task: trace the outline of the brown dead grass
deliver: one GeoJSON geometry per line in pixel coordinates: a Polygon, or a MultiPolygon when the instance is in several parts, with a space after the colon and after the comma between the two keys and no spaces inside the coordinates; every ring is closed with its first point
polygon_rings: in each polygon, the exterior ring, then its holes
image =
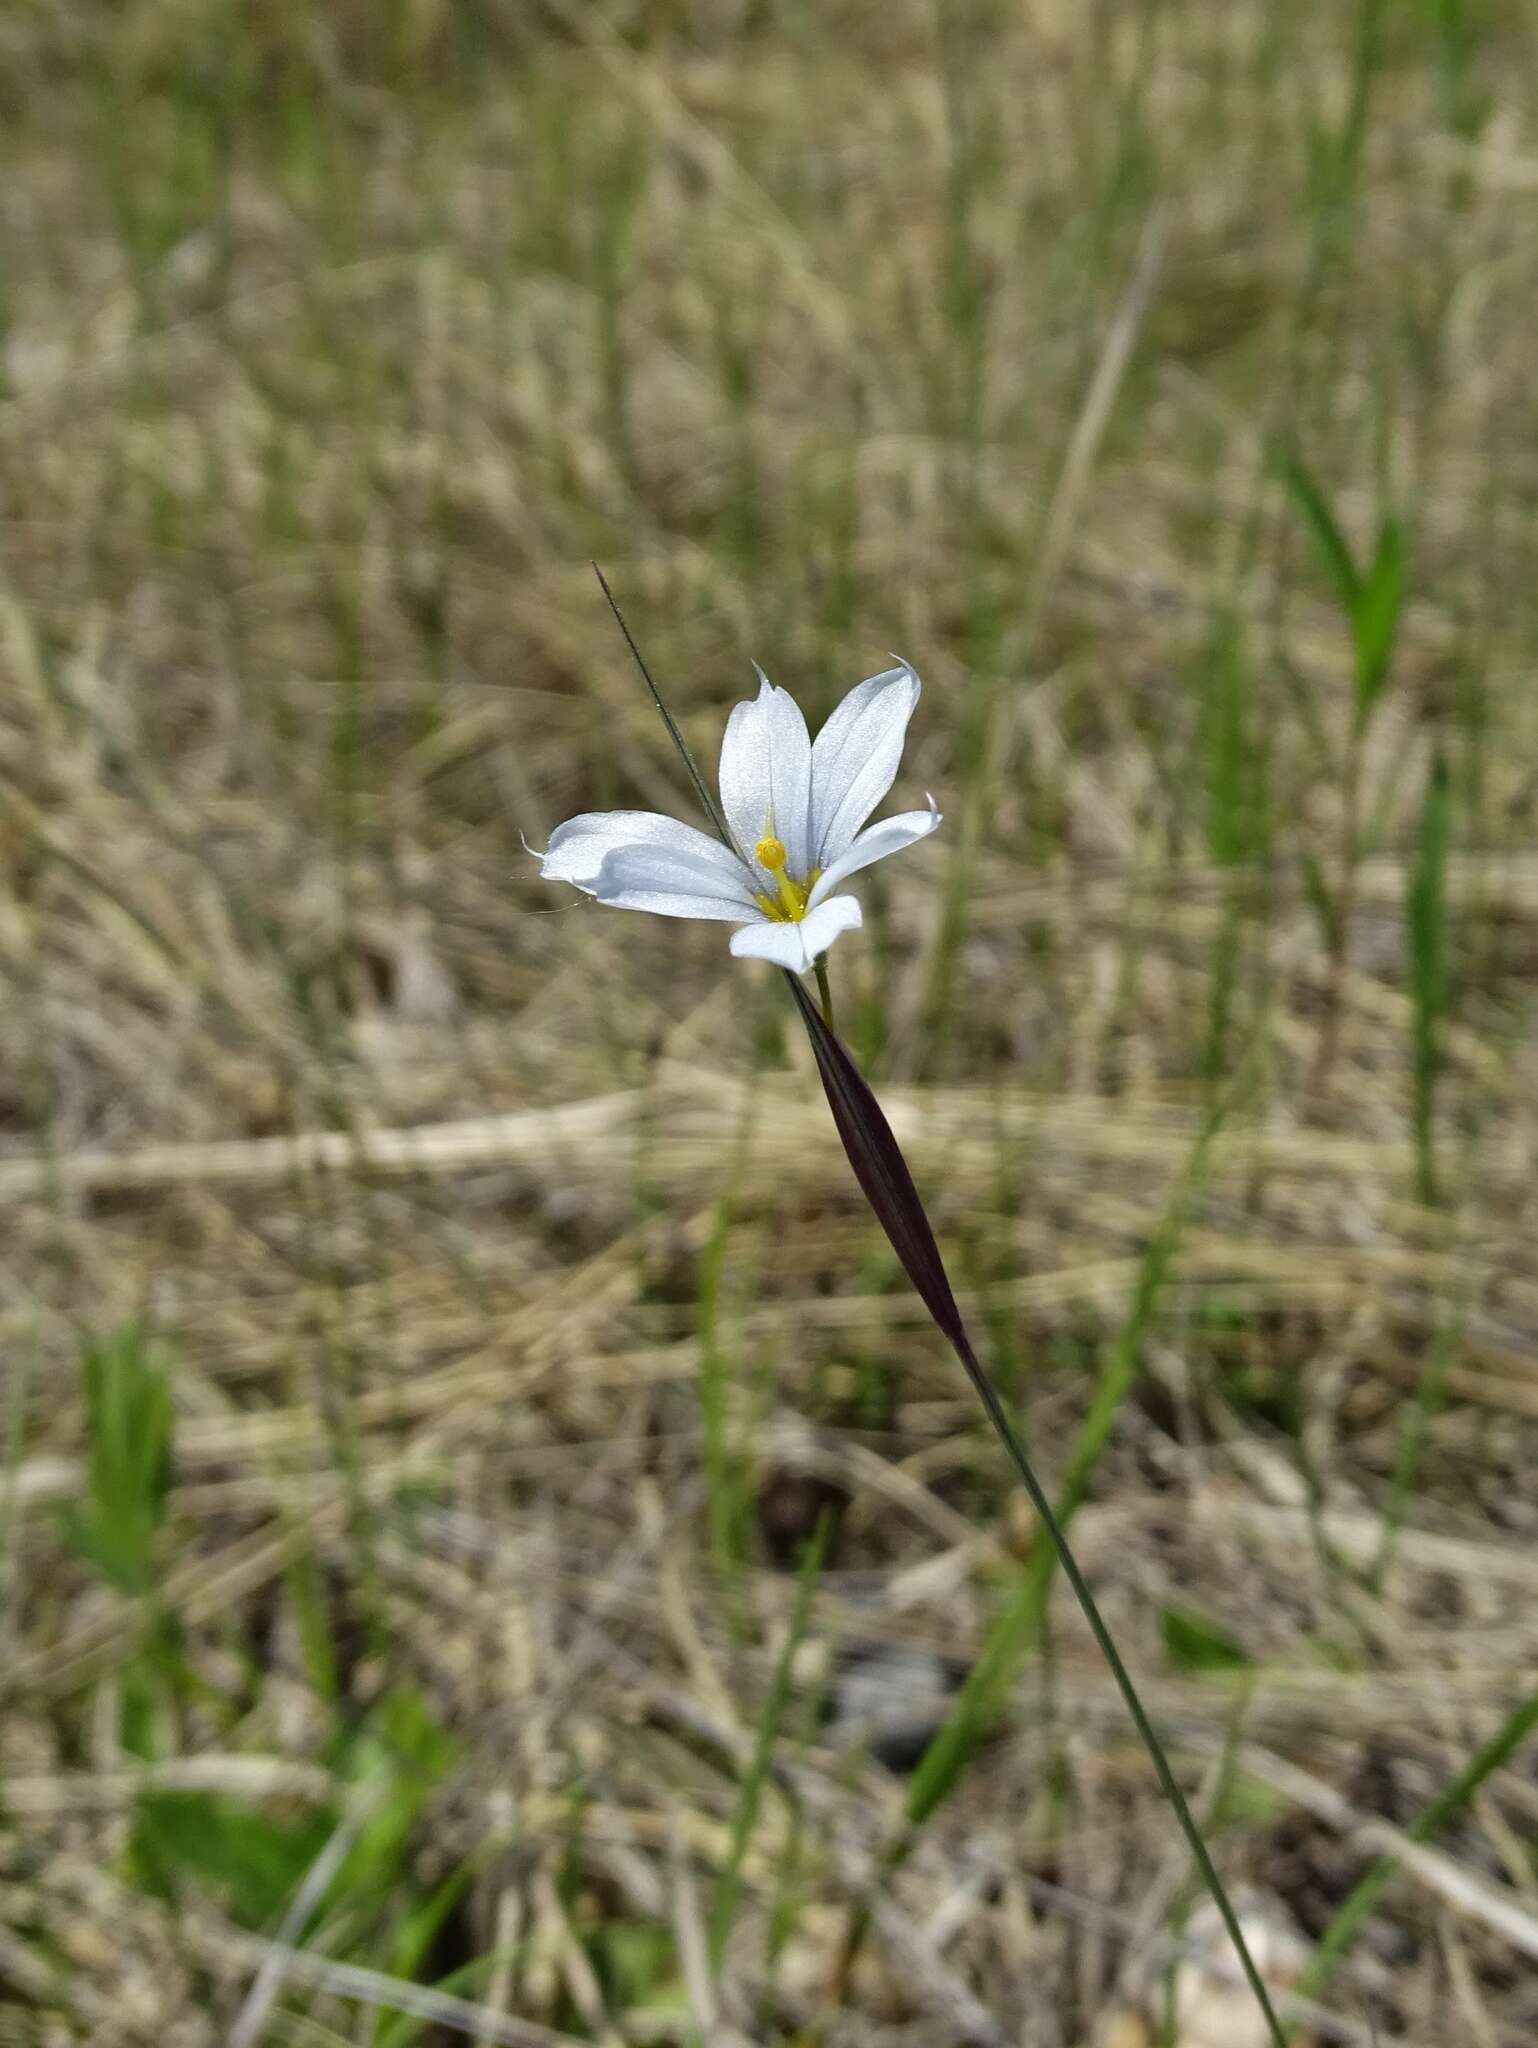
{"type": "MultiPolygon", "coordinates": [[[[1294,334],[1308,245],[1307,126],[1345,104],[1349,38],[1327,8],[1283,32],[1260,7],[981,10],[953,49],[919,6],[775,24],[736,7],[560,8],[497,28],[465,71],[440,7],[383,55],[347,14],[217,39],[200,8],[21,16],[0,426],[0,1319],[10,1440],[1,1634],[0,2033],[16,2041],[156,2044],[363,2039],[358,2013],[410,2000],[387,1951],[248,1926],[214,1891],[159,1898],[125,1852],[144,1790],[193,1785],[283,1815],[338,1797],[336,1732],[408,1679],[457,1743],[400,1873],[412,1897],[470,1871],[423,1984],[496,1948],[509,1956],[423,2016],[442,2040],[1015,2041],[1064,2048],[1137,2039],[1187,1890],[1166,1813],[1074,1613],[878,1910],[874,1941],[835,2010],[826,1997],[842,1932],[900,1809],[901,1782],[812,1726],[817,1686],[839,1657],[916,1646],[966,1668],[1031,1537],[961,1384],[873,1237],[775,987],[729,967],[719,931],[607,915],[539,888],[519,842],[590,802],[677,806],[680,779],[590,581],[599,554],[702,757],[754,654],[819,710],[896,645],[927,679],[902,789],[936,789],[949,833],[886,887],[838,979],[980,1335],[1017,1385],[1044,1470],[1057,1471],[1200,1122],[1201,1052],[1233,878],[1209,861],[1196,682],[1215,602],[1248,631],[1276,826],[1241,917],[1233,1042],[1253,1065],[1081,1526],[1084,1561],[1253,1911],[1305,1938],[1534,1680],[1530,1542],[1538,1433],[1533,763],[1530,9],[1495,10],[1474,74],[1493,100],[1475,138],[1448,132],[1420,27],[1388,34],[1345,251],[1294,334]],[[1364,760],[1371,832],[1332,1076],[1305,1090],[1329,990],[1298,856],[1335,845],[1342,795],[1296,710],[1301,687],[1330,750],[1346,730],[1346,648],[1264,462],[1284,406],[1365,535],[1379,460],[1416,521],[1415,573],[1395,685],[1364,760]],[[121,1732],[144,1622],[62,1543],[57,1513],[84,1485],[81,1339],[144,1312],[175,1356],[176,1464],[162,1592],[199,1679],[146,1762],[121,1732]],[[699,1937],[794,1587],[759,1529],[736,1589],[712,1549],[699,1379],[704,1348],[727,1360],[729,1434],[753,1504],[837,1502],[840,1534],[800,1659],[781,1789],[766,1796],[725,1972],[710,1984],[699,1937]],[[1445,1207],[1413,1201],[1403,891],[1426,760],[1448,750],[1463,794],[1453,875],[1460,995],[1441,1098],[1445,1207]],[[1370,1585],[1405,1417],[1438,1343],[1448,1369],[1389,1572],[1370,1585]],[[1159,1634],[1169,1607],[1196,1608],[1257,1660],[1241,1684],[1180,1671],[1159,1634]],[[640,1995],[605,1930],[668,1929],[676,1960],[640,1995]],[[312,1572],[339,1692],[317,1692],[294,1587],[312,1572]],[[701,1261],[724,1200],[732,1219],[714,1331],[701,1321],[701,1261]],[[943,977],[946,888],[969,903],[954,981],[943,977]],[[781,1885],[798,1910],[776,1959],[765,1935],[781,1885]],[[1134,284],[1157,201],[1159,276],[1134,284]]],[[[1317,2017],[1320,2039],[1516,2043],[1532,2037],[1537,1779],[1521,1758],[1398,1885],[1317,2017]]]]}

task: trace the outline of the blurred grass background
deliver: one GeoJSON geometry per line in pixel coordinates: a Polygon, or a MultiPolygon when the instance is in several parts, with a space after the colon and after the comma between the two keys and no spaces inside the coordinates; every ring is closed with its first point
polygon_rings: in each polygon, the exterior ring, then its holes
{"type": "Polygon", "coordinates": [[[1310,2040],[1504,2048],[1538,2032],[1538,1772],[1522,1741],[1537,1712],[1536,956],[1538,13],[1529,0],[888,0],[335,0],[18,0],[0,22],[0,1442],[0,2041],[23,2044],[1021,2043],[1033,2048],[1241,2048],[1256,2038],[1143,1757],[957,1375],[856,1196],[776,977],[729,962],[722,930],[618,915],[539,884],[521,844],[585,807],[689,808],[685,785],[587,568],[597,556],[702,760],[758,660],[817,717],[896,648],[926,679],[896,799],[938,794],[943,834],[861,885],[868,923],[834,958],[841,1022],[907,1145],[985,1355],[1055,1490],[1280,1992],[1307,1971],[1310,2040]]]}

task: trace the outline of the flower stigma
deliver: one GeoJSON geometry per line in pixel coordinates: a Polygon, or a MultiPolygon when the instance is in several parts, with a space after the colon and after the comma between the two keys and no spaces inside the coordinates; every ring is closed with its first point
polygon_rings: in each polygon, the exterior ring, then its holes
{"type": "Polygon", "coordinates": [[[762,892],[755,892],[755,901],[770,920],[777,922],[800,922],[806,917],[809,894],[822,870],[813,870],[804,882],[798,883],[786,873],[787,850],[781,840],[769,833],[756,843],[753,857],[776,879],[778,899],[762,892]]]}

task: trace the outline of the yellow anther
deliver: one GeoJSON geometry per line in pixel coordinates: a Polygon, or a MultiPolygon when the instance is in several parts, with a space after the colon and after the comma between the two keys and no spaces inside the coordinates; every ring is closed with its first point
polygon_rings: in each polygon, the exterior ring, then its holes
{"type": "Polygon", "coordinates": [[[774,877],[778,895],[758,894],[755,899],[773,921],[800,921],[806,914],[810,883],[798,883],[786,873],[787,852],[784,843],[769,833],[755,844],[754,853],[756,861],[774,877]]]}

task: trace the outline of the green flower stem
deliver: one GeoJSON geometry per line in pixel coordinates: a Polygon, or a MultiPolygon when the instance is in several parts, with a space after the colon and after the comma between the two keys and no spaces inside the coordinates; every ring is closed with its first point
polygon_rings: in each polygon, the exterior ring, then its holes
{"type": "Polygon", "coordinates": [[[824,960],[820,957],[815,963],[815,973],[818,986],[821,1010],[824,1021],[831,1031],[834,1027],[834,1016],[830,985],[824,960]]]}
{"type": "Polygon", "coordinates": [[[1176,1815],[1204,1883],[1217,1908],[1275,2048],[1286,2048],[1286,2038],[1266,1987],[1255,1964],[1234,1909],[1164,1748],[1083,1574],[1069,1540],[992,1385],[975,1360],[961,1359],[980,1401],[1030,1499],[1154,1767],[1160,1786],[1176,1815]]]}
{"type": "MultiPolygon", "coordinates": [[[[1220,1098],[1204,1123],[1183,1189],[1143,1264],[1133,1315],[1116,1350],[1115,1371],[1102,1388],[1081,1452],[1065,1484],[1062,1514],[1055,1511],[993,1384],[977,1356],[952,1291],[926,1210],[880,1104],[852,1058],[813,1006],[797,975],[784,976],[810,1038],[834,1123],[862,1191],[940,1332],[948,1339],[1033,1506],[1149,1757],[1227,1931],[1274,2048],[1286,2048],[1286,2039],[1235,1912],[1165,1751],[1068,1541],[1066,1528],[1087,1483],[1089,1464],[1132,1373],[1143,1327],[1176,1246],[1189,1192],[1195,1186],[1228,1104],[1220,1098]]],[[[851,1926],[837,1975],[845,1979],[868,1916],[863,1906],[851,1926]]]]}

